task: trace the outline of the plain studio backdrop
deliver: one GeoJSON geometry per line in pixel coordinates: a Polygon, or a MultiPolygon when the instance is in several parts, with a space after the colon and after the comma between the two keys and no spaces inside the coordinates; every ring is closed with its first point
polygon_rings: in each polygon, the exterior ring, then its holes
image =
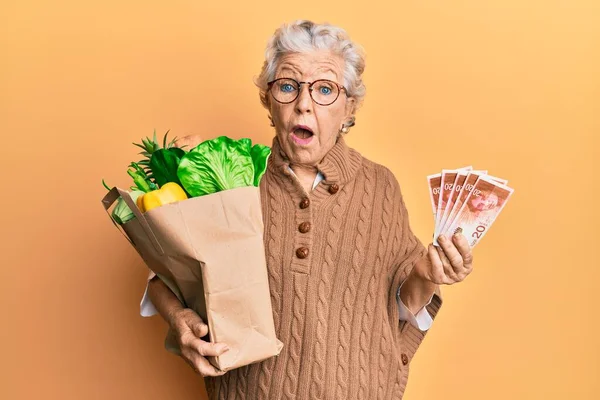
{"type": "Polygon", "coordinates": [[[600,3],[596,0],[499,0],[354,2],[350,1],[253,2],[157,1],[59,1],[7,0],[0,5],[0,91],[2,255],[0,293],[2,306],[0,399],[204,399],[203,381],[182,361],[162,348],[167,325],[157,316],[146,320],[139,316],[139,302],[145,286],[146,266],[108,219],[99,202],[106,192],[100,180],[126,188],[132,184],[126,170],[129,162],[140,159],[132,143],[152,133],[199,134],[208,139],[224,134],[270,145],[273,132],[252,81],[261,69],[266,41],[280,24],[301,18],[340,25],[367,50],[366,100],[348,137],[348,143],[370,159],[390,167],[401,184],[414,231],[425,244],[430,242],[433,226],[426,175],[468,164],[509,180],[516,191],[495,224],[475,250],[475,271],[463,283],[443,288],[445,303],[412,364],[405,399],[596,399],[600,390],[599,301],[596,292],[599,279],[597,180],[600,122],[600,3]]]}

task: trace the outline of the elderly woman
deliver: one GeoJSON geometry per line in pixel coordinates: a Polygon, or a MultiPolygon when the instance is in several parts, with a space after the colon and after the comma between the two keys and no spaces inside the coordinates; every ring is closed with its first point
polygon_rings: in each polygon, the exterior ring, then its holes
{"type": "Polygon", "coordinates": [[[280,355],[224,374],[211,366],[205,357],[219,355],[228,350],[226,343],[211,343],[204,341],[209,329],[194,311],[184,308],[170,290],[158,279],[151,279],[142,306],[144,315],[152,315],[154,306],[177,334],[183,358],[204,377],[210,399],[332,399],[401,399],[406,387],[410,363],[442,303],[438,285],[460,282],[472,271],[472,255],[464,236],[440,237],[440,247],[424,247],[409,228],[409,219],[397,180],[387,168],[365,158],[345,144],[344,136],[355,123],[355,113],[365,95],[365,87],[361,78],[365,65],[363,53],[342,28],[306,21],[280,26],[268,43],[265,62],[257,82],[262,103],[268,111],[275,134],[267,170],[260,184],[265,230],[264,235],[276,336],[285,344],[280,355]]]}

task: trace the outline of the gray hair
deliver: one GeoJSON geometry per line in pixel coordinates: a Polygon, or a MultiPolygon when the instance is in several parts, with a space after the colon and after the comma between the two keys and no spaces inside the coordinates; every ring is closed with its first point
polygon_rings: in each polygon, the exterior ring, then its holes
{"type": "MultiPolygon", "coordinates": [[[[255,82],[260,90],[260,100],[264,107],[268,109],[267,90],[267,83],[274,79],[279,60],[288,53],[306,53],[316,50],[328,50],[344,59],[343,85],[346,89],[348,96],[355,99],[354,111],[362,104],[366,91],[362,78],[365,67],[365,56],[362,47],[352,41],[344,29],[327,23],[318,24],[305,20],[299,20],[288,24],[284,24],[278,28],[268,42],[265,52],[265,60],[260,74],[255,82]]],[[[350,127],[355,125],[355,116],[352,115],[351,120],[343,125],[350,127]]]]}

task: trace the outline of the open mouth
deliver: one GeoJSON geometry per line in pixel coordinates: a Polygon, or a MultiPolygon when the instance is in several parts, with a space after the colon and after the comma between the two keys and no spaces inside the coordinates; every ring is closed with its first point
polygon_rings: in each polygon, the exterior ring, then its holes
{"type": "Polygon", "coordinates": [[[298,144],[305,145],[311,142],[314,135],[313,131],[307,126],[298,125],[294,127],[291,135],[293,140],[298,144]]]}

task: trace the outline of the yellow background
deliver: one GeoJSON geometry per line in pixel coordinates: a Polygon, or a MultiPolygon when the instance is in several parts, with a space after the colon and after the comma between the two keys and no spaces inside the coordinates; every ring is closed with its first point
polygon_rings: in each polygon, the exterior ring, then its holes
{"type": "Polygon", "coordinates": [[[266,1],[241,2],[167,1],[4,1],[0,9],[0,106],[2,210],[0,302],[2,309],[0,399],[202,399],[203,383],[184,362],[162,349],[166,325],[159,317],[144,319],[138,313],[146,276],[144,264],[110,222],[99,202],[105,193],[100,180],[128,188],[127,164],[138,158],[132,142],[152,133],[199,134],[209,138],[224,134],[270,144],[273,133],[252,81],[261,68],[266,41],[280,23],[302,17],[341,25],[367,50],[367,97],[347,140],[367,157],[391,167],[401,183],[415,232],[428,243],[433,225],[425,175],[469,164],[510,180],[515,193],[497,222],[475,251],[475,272],[464,282],[444,289],[445,304],[413,362],[405,399],[597,399],[600,388],[600,338],[597,286],[599,280],[597,178],[600,124],[600,3],[596,0],[498,0],[354,2],[310,0],[296,2],[266,1]]]}

